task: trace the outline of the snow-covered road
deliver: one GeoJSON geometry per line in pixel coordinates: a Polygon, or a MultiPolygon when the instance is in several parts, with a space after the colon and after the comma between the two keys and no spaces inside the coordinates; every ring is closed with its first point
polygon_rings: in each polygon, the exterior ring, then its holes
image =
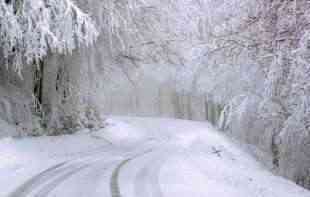
{"type": "Polygon", "coordinates": [[[168,119],[114,117],[108,120],[111,126],[97,132],[81,132],[72,136],[52,137],[44,137],[28,139],[0,139],[0,196],[17,197],[122,197],[242,197],[310,197],[310,192],[305,190],[282,178],[275,176],[237,145],[206,123],[168,119]]]}

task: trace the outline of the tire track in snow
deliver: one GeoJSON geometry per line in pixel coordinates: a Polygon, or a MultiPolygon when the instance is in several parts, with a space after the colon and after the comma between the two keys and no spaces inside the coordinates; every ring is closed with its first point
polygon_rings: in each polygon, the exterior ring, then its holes
{"type": "Polygon", "coordinates": [[[73,163],[69,165],[65,166],[68,162],[65,162],[58,164],[46,170],[32,178],[28,181],[22,185],[10,195],[8,196],[11,197],[20,197],[27,196],[33,192],[37,193],[32,196],[39,197],[44,196],[44,197],[54,188],[62,182],[76,173],[77,173],[81,170],[89,166],[89,164],[85,164],[73,163]],[[35,192],[36,188],[40,188],[41,187],[43,188],[39,190],[39,192],[35,192]]]}
{"type": "Polygon", "coordinates": [[[85,197],[106,196],[110,196],[110,188],[109,181],[113,171],[120,161],[120,157],[116,159],[106,160],[102,160],[97,162],[93,164],[88,168],[82,170],[70,178],[70,177],[63,183],[60,184],[48,195],[53,196],[58,196],[60,195],[66,197],[85,197]]]}
{"type": "Polygon", "coordinates": [[[65,173],[57,177],[49,183],[43,186],[34,196],[35,197],[45,197],[49,195],[49,193],[59,185],[64,182],[69,178],[75,174],[86,168],[87,168],[91,165],[87,164],[83,164],[83,165],[75,167],[76,168],[71,169],[65,173]]]}
{"type": "MultiPolygon", "coordinates": [[[[101,158],[104,158],[104,155],[96,155],[99,153],[99,149],[95,151],[88,155],[85,155],[84,158],[80,158],[75,160],[67,161],[58,164],[51,167],[36,175],[26,182],[20,186],[7,197],[26,197],[38,188],[42,187],[45,188],[46,192],[48,192],[52,191],[51,185],[55,187],[59,184],[54,184],[57,182],[51,182],[49,181],[56,178],[58,180],[59,175],[62,179],[69,178],[74,174],[77,173],[84,168],[86,168],[88,164],[85,164],[85,162],[97,162],[95,161],[101,158]],[[49,186],[44,186],[44,184],[46,184],[49,186]],[[95,157],[96,160],[92,161],[95,157]]],[[[46,196],[46,194],[43,195],[43,191],[41,191],[39,196],[46,196]]],[[[34,195],[37,196],[38,194],[34,195]]]]}
{"type": "MultiPolygon", "coordinates": [[[[111,156],[111,150],[105,153],[110,153],[109,155],[100,155],[100,150],[91,151],[88,155],[83,153],[84,157],[66,161],[55,165],[45,170],[31,178],[11,193],[8,197],[24,197],[28,196],[41,197],[45,197],[52,193],[59,185],[67,181],[73,176],[85,169],[89,168],[99,161],[103,161],[107,157],[112,157],[116,155],[121,155],[125,152],[126,154],[130,153],[126,151],[116,149],[111,156]],[[121,154],[116,154],[120,152],[121,154]]],[[[119,187],[118,183],[118,179],[121,168],[125,166],[129,162],[135,159],[152,151],[151,149],[137,154],[123,161],[117,165],[114,157],[113,161],[108,162],[109,164],[114,163],[117,167],[108,171],[113,173],[110,178],[110,190],[112,197],[119,197],[121,196],[119,187]]]]}
{"type": "Polygon", "coordinates": [[[17,188],[13,193],[8,196],[11,197],[19,197],[26,196],[32,189],[33,188],[41,183],[47,181],[45,180],[52,176],[53,176],[54,173],[61,170],[59,169],[64,166],[66,163],[67,162],[63,162],[49,168],[46,170],[33,177],[28,181],[22,185],[17,188]]]}
{"type": "Polygon", "coordinates": [[[153,158],[149,161],[147,163],[139,172],[135,180],[135,184],[134,188],[135,192],[135,196],[142,197],[159,197],[163,196],[161,191],[158,176],[159,178],[159,172],[163,162],[165,158],[162,153],[157,153],[161,155],[151,157],[153,158]]]}
{"type": "Polygon", "coordinates": [[[110,181],[110,183],[111,197],[122,197],[120,190],[119,183],[118,184],[119,176],[120,172],[123,167],[130,162],[142,156],[152,152],[152,149],[149,150],[125,160],[122,161],[115,169],[112,174],[110,181]]]}
{"type": "Polygon", "coordinates": [[[113,172],[112,176],[111,177],[110,185],[111,195],[113,197],[121,197],[120,188],[119,189],[118,179],[121,168],[126,165],[130,160],[131,162],[131,159],[126,159],[128,160],[125,160],[118,165],[113,172]]]}

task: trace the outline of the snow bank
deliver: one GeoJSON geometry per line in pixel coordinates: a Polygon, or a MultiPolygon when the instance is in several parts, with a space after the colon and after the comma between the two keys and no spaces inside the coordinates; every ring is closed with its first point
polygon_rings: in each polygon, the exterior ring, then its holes
{"type": "Polygon", "coordinates": [[[84,131],[73,135],[56,136],[56,137],[47,136],[32,138],[34,137],[23,138],[21,139],[9,137],[0,139],[0,183],[1,187],[0,192],[0,196],[3,197],[14,190],[21,184],[50,167],[61,162],[76,159],[91,154],[99,153],[109,145],[106,141],[95,138],[91,136],[89,131],[84,131]],[[8,180],[12,180],[9,183],[7,185],[8,180]]]}
{"type": "Polygon", "coordinates": [[[127,123],[123,121],[112,119],[111,118],[106,120],[106,122],[107,126],[104,128],[96,132],[92,133],[93,138],[94,137],[103,139],[114,145],[116,145],[120,146],[137,144],[145,139],[145,132],[142,128],[136,127],[134,125],[127,123]]]}

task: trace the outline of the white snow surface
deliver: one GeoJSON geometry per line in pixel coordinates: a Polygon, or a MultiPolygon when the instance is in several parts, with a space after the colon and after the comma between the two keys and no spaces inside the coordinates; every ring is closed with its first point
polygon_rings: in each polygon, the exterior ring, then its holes
{"type": "Polygon", "coordinates": [[[237,197],[310,197],[310,192],[281,177],[275,176],[238,145],[222,134],[214,129],[207,123],[172,119],[120,117],[112,117],[107,120],[108,126],[100,131],[92,132],[85,130],[72,135],[53,137],[25,138],[26,139],[4,138],[0,139],[0,197],[42,197],[46,196],[55,197],[95,197],[99,196],[124,197],[237,197]]]}

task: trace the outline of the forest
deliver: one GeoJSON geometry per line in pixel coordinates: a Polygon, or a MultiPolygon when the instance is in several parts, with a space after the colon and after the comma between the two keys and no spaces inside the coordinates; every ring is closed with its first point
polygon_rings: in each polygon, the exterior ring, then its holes
{"type": "Polygon", "coordinates": [[[155,197],[168,196],[197,196],[240,197],[244,196],[271,197],[308,197],[310,186],[310,1],[306,0],[93,0],[0,0],[0,186],[10,177],[12,184],[6,189],[0,189],[0,196],[17,197],[73,196],[78,197],[110,196],[114,197],[127,196],[155,197]],[[109,162],[110,179],[105,180],[102,166],[109,162]],[[102,170],[102,177],[94,175],[102,170]],[[87,183],[81,188],[83,178],[87,183]],[[61,186],[58,180],[65,180],[61,186]],[[220,169],[217,174],[215,164],[220,169]]]}

